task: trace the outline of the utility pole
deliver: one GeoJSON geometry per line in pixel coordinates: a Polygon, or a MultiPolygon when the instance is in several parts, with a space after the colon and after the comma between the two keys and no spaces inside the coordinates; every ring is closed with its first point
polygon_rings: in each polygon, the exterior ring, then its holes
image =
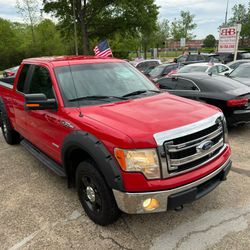
{"type": "Polygon", "coordinates": [[[75,0],[73,0],[73,11],[74,25],[74,35],[75,49],[75,54],[78,55],[78,48],[77,37],[77,33],[76,20],[75,5],[75,0]]]}
{"type": "Polygon", "coordinates": [[[225,16],[225,26],[227,26],[228,13],[229,1],[230,0],[227,0],[227,4],[225,16]]]}

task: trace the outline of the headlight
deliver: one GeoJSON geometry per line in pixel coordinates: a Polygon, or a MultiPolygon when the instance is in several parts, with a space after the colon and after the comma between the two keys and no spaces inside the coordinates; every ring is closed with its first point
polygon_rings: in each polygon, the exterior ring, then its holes
{"type": "Polygon", "coordinates": [[[121,167],[124,171],[129,172],[140,172],[144,174],[147,179],[153,179],[160,178],[160,168],[158,156],[156,149],[128,150],[118,149],[116,148],[114,152],[115,156],[121,167]]]}

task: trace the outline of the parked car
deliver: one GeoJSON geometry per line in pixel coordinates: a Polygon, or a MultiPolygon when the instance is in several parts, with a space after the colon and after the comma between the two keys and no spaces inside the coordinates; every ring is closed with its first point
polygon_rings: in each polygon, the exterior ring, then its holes
{"type": "Polygon", "coordinates": [[[231,72],[232,70],[229,66],[219,63],[197,63],[193,64],[187,65],[178,70],[178,73],[184,73],[201,72],[205,72],[213,74],[224,75],[231,72]]]}
{"type": "Polygon", "coordinates": [[[246,64],[242,64],[229,74],[228,77],[238,81],[250,87],[250,63],[244,63],[246,64]]]}
{"type": "Polygon", "coordinates": [[[18,70],[19,66],[15,66],[17,67],[14,67],[7,69],[3,71],[3,77],[14,77],[16,74],[18,70]]]}
{"type": "Polygon", "coordinates": [[[177,63],[169,63],[167,64],[162,64],[156,67],[148,73],[148,76],[151,80],[156,81],[161,78],[163,77],[167,77],[172,75],[172,74],[177,72],[177,71],[181,66],[181,64],[177,63]]]}
{"type": "Polygon", "coordinates": [[[118,219],[121,211],[131,214],[161,212],[177,208],[181,208],[183,204],[196,200],[207,194],[224,181],[231,167],[231,153],[227,138],[226,124],[223,113],[217,108],[183,98],[160,92],[151,81],[128,63],[114,58],[103,59],[83,56],[69,57],[56,57],[28,59],[23,61],[15,78],[14,85],[0,82],[0,108],[2,132],[6,142],[10,144],[20,143],[51,170],[67,179],[69,187],[76,187],[79,199],[88,216],[97,224],[106,225],[118,219]]]}
{"type": "Polygon", "coordinates": [[[229,125],[231,126],[250,122],[250,88],[236,81],[223,76],[209,75],[205,73],[193,73],[179,74],[179,73],[170,78],[162,78],[157,81],[159,88],[164,89],[173,94],[195,100],[207,103],[216,106],[222,110],[224,114],[229,125]]]}
{"type": "Polygon", "coordinates": [[[240,59],[242,60],[238,60],[227,63],[227,66],[234,70],[235,69],[240,65],[246,63],[250,63],[250,59],[240,59]]]}
{"type": "MultiPolygon", "coordinates": [[[[217,53],[217,54],[219,57],[221,62],[225,64],[229,63],[230,62],[234,61],[234,53],[217,53]]],[[[246,51],[238,51],[236,60],[241,60],[250,59],[250,53],[246,51]]]]}
{"type": "Polygon", "coordinates": [[[182,55],[174,59],[174,62],[177,63],[181,63],[185,65],[196,63],[208,62],[212,60],[215,62],[219,62],[219,60],[217,58],[216,54],[197,53],[196,53],[188,53],[190,54],[182,55]]]}
{"type": "Polygon", "coordinates": [[[147,70],[151,70],[155,67],[161,64],[161,61],[157,59],[146,59],[148,60],[136,61],[130,61],[129,63],[135,67],[140,71],[143,73],[148,73],[151,72],[147,70]]]}

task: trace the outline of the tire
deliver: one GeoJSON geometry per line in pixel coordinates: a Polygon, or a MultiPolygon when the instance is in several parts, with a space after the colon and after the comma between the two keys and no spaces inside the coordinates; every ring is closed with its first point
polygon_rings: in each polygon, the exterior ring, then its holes
{"type": "Polygon", "coordinates": [[[115,199],[111,190],[107,185],[103,177],[96,168],[94,163],[90,161],[82,161],[79,165],[76,171],[76,185],[79,199],[86,213],[93,222],[100,225],[105,226],[110,224],[116,221],[119,217],[121,213],[117,206],[115,199]]]}
{"type": "Polygon", "coordinates": [[[10,123],[9,119],[5,110],[2,110],[1,113],[1,127],[4,138],[7,143],[11,145],[19,144],[20,142],[20,134],[13,129],[10,123]]]}

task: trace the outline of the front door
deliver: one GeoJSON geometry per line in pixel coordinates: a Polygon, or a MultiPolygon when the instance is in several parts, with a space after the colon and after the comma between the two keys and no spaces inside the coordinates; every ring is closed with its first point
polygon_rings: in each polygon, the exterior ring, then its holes
{"type": "MultiPolygon", "coordinates": [[[[26,111],[26,129],[28,133],[27,139],[42,151],[51,157],[55,160],[59,162],[60,160],[60,146],[64,137],[62,133],[63,133],[62,127],[60,123],[60,110],[59,109],[55,110],[36,110],[26,111]]],[[[30,80],[28,89],[26,94],[32,94],[41,93],[45,94],[48,99],[57,99],[54,90],[49,70],[44,66],[35,65],[33,68],[33,72],[30,80]]]]}

